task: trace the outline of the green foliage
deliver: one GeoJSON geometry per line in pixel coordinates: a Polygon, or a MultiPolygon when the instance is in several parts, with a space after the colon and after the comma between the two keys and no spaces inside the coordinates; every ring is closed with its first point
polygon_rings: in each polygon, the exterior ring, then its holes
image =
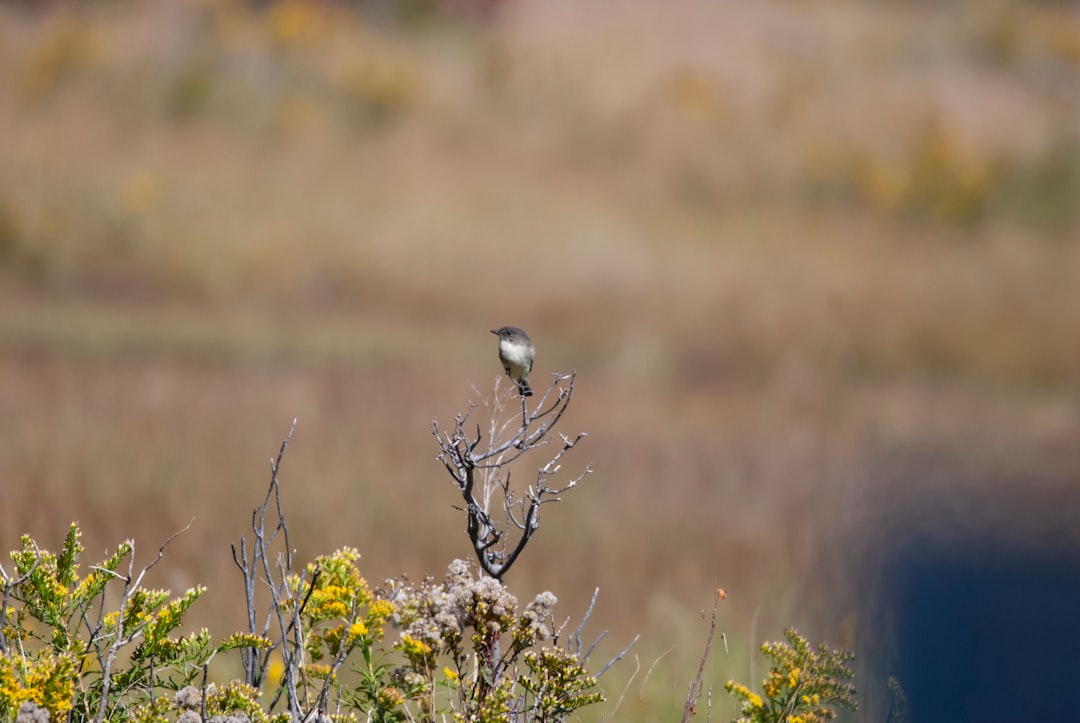
{"type": "Polygon", "coordinates": [[[579,708],[605,700],[603,694],[595,690],[596,682],[578,662],[564,650],[559,648],[544,648],[538,652],[533,650],[525,654],[524,662],[531,675],[524,675],[519,678],[520,685],[534,697],[537,722],[563,720],[566,715],[579,708]]]}
{"type": "Polygon", "coordinates": [[[400,707],[407,697],[389,684],[391,666],[384,662],[376,645],[384,638],[384,627],[396,609],[390,601],[376,598],[355,564],[360,556],[356,549],[345,547],[328,556],[320,556],[305,568],[306,576],[292,575],[288,582],[294,596],[290,605],[300,604],[299,617],[304,635],[304,656],[295,664],[302,668],[300,697],[321,697],[324,707],[331,688],[337,696],[369,714],[373,721],[396,721],[405,719],[400,707]],[[356,652],[361,659],[359,684],[351,688],[343,685],[337,676],[337,671],[356,652]]]}
{"type": "Polygon", "coordinates": [[[854,686],[846,682],[854,676],[847,664],[852,658],[850,653],[840,650],[832,650],[822,643],[816,651],[811,648],[807,640],[791,627],[784,631],[787,642],[764,643],[761,647],[762,654],[771,661],[772,665],[762,687],[764,698],[743,685],[729,680],[725,689],[740,700],[742,716],[736,723],[819,723],[834,719],[837,706],[857,710],[854,686]]]}
{"type": "Polygon", "coordinates": [[[440,715],[453,720],[485,722],[562,721],[579,708],[604,700],[593,679],[572,652],[550,645],[553,594],[543,593],[519,611],[516,598],[493,578],[475,575],[466,562],[454,561],[442,585],[429,580],[414,588],[395,582],[388,597],[375,595],[355,565],[360,553],[349,547],[315,559],[301,574],[288,575],[280,611],[296,622],[302,646],[290,660],[297,683],[291,694],[283,666],[270,666],[267,687],[261,688],[235,680],[219,686],[206,681],[206,666],[217,653],[236,650],[281,651],[283,644],[252,633],[236,633],[215,644],[207,630],[178,635],[185,614],[206,589],[198,586],[175,598],[167,591],[139,587],[143,572],[133,571],[134,543],[126,540],[115,553],[80,576],[80,530],[73,523],[59,554],[43,550],[27,535],[13,554],[14,574],[3,578],[2,635],[0,642],[0,719],[14,719],[25,703],[45,709],[53,720],[174,721],[188,713],[209,716],[245,715],[252,722],[267,723],[285,714],[272,714],[274,702],[293,694],[325,714],[331,701],[351,719],[391,723],[440,715]],[[384,641],[386,624],[392,619],[404,628],[395,642],[384,641]],[[338,673],[351,660],[350,676],[338,673]]]}
{"type": "MultiPolygon", "coordinates": [[[[181,636],[175,634],[187,611],[205,589],[198,586],[173,599],[168,591],[141,588],[139,584],[146,570],[133,571],[134,542],[125,540],[113,554],[80,575],[79,557],[83,551],[78,525],[72,524],[59,554],[40,549],[28,535],[21,538],[21,548],[11,553],[15,571],[3,577],[3,601],[0,607],[0,719],[14,718],[24,704],[31,703],[47,710],[53,720],[86,720],[91,719],[128,720],[155,719],[163,705],[155,696],[159,689],[177,690],[194,682],[217,651],[237,647],[235,636],[221,645],[214,645],[206,629],[181,636]]],[[[251,646],[263,644],[247,636],[242,643],[251,646]]]]}

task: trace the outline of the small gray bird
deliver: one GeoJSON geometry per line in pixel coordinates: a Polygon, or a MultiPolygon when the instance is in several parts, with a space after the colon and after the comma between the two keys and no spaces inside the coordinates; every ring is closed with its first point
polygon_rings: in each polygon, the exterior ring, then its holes
{"type": "Polygon", "coordinates": [[[509,326],[504,326],[490,332],[499,336],[499,357],[507,374],[517,384],[520,394],[525,397],[531,396],[533,393],[526,379],[532,368],[535,356],[535,349],[528,335],[520,328],[509,326]]]}

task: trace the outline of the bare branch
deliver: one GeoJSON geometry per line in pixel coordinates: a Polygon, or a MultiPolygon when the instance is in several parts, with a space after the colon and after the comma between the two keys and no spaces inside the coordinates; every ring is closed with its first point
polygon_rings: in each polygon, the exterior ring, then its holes
{"type": "MultiPolygon", "coordinates": [[[[610,714],[611,719],[614,719],[625,698],[627,692],[640,671],[641,667],[640,661],[635,654],[635,670],[629,677],[620,694],[610,714]]],[[[606,716],[601,718],[601,723],[608,719],[606,716]]]]}
{"type": "Polygon", "coordinates": [[[283,692],[287,695],[289,710],[294,720],[301,719],[297,685],[301,667],[303,644],[299,616],[303,605],[293,605],[288,613],[289,601],[294,594],[287,583],[293,572],[293,552],[281,497],[279,476],[285,452],[297,425],[295,418],[275,457],[271,459],[271,478],[263,501],[252,513],[253,545],[249,548],[245,537],[241,537],[238,553],[236,544],[232,546],[233,560],[242,574],[247,608],[249,633],[265,637],[273,624],[277,626],[277,637],[271,649],[264,652],[252,647],[241,651],[246,683],[261,687],[274,650],[279,650],[284,663],[285,681],[284,692],[280,687],[269,707],[273,709],[283,692]],[[263,622],[260,628],[256,592],[260,574],[270,599],[263,622]],[[271,530],[267,531],[267,519],[272,509],[277,518],[271,530]],[[275,555],[270,550],[279,537],[283,549],[275,555]]]}
{"type": "Polygon", "coordinates": [[[101,672],[102,688],[96,719],[99,723],[106,718],[112,670],[121,649],[140,637],[148,622],[144,622],[133,627],[128,634],[124,634],[126,613],[132,596],[138,591],[147,572],[151,569],[163,558],[167,546],[179,535],[189,530],[193,522],[193,519],[187,526],[167,538],[161,545],[155,558],[137,573],[134,572],[135,545],[133,540],[128,540],[128,569],[126,575],[117,575],[118,578],[124,580],[124,587],[119,606],[119,613],[116,625],[118,632],[104,659],[101,672]]]}
{"type": "Polygon", "coordinates": [[[556,428],[572,398],[576,373],[553,375],[551,384],[530,409],[528,400],[513,386],[508,392],[501,391],[502,378],[497,378],[492,396],[480,404],[469,402],[465,411],[455,415],[452,430],[443,430],[436,419],[432,425],[432,433],[440,449],[436,458],[443,466],[463,498],[467,532],[482,570],[492,577],[500,580],[515,562],[539,527],[541,507],[547,503],[560,501],[558,496],[577,485],[592,470],[588,466],[581,475],[559,486],[549,486],[549,479],[560,472],[563,458],[585,435],[581,433],[571,437],[561,434],[554,438],[556,428]],[[510,466],[532,450],[552,444],[556,439],[561,442],[557,450],[537,471],[536,481],[519,499],[511,484],[510,466]],[[480,405],[490,413],[485,436],[478,423],[473,433],[471,418],[480,405]],[[521,410],[510,411],[508,402],[515,398],[520,400],[521,410]]]}
{"type": "Polygon", "coordinates": [[[623,659],[630,650],[640,639],[640,634],[637,634],[626,648],[611,659],[602,667],[595,677],[599,679],[604,673],[616,663],[623,659]]]}
{"type": "MultiPolygon", "coordinates": [[[[600,588],[596,587],[592,596],[589,604],[580,624],[571,635],[569,640],[571,650],[580,661],[588,658],[588,652],[583,653],[582,636],[584,628],[591,616],[598,598],[600,588]]],[[[605,630],[597,640],[598,641],[607,634],[605,630]]],[[[594,642],[589,651],[590,653],[596,643],[594,642]]]]}
{"type": "MultiPolygon", "coordinates": [[[[702,679],[715,632],[717,611],[719,603],[727,595],[722,588],[717,588],[715,592],[714,603],[712,611],[709,631],[706,641],[705,647],[694,682],[690,685],[684,707],[682,719],[682,723],[686,723],[696,712],[696,705],[702,694],[702,679]]],[[[710,717],[711,715],[711,695],[710,697],[710,717]]]]}

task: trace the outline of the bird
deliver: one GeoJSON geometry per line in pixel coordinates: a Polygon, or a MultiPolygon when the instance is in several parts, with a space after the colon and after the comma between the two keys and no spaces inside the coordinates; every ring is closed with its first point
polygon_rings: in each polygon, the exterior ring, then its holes
{"type": "Polygon", "coordinates": [[[521,396],[527,397],[533,394],[526,378],[532,369],[535,357],[535,349],[529,337],[522,329],[511,326],[504,326],[490,331],[499,337],[499,358],[507,374],[517,385],[521,396]]]}

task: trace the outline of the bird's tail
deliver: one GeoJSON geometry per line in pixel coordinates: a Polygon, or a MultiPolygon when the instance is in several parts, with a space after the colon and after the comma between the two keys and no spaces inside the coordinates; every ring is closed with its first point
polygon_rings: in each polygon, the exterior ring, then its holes
{"type": "Polygon", "coordinates": [[[528,397],[533,395],[533,392],[529,384],[526,379],[522,378],[523,379],[517,380],[516,379],[520,394],[524,397],[528,397]]]}

